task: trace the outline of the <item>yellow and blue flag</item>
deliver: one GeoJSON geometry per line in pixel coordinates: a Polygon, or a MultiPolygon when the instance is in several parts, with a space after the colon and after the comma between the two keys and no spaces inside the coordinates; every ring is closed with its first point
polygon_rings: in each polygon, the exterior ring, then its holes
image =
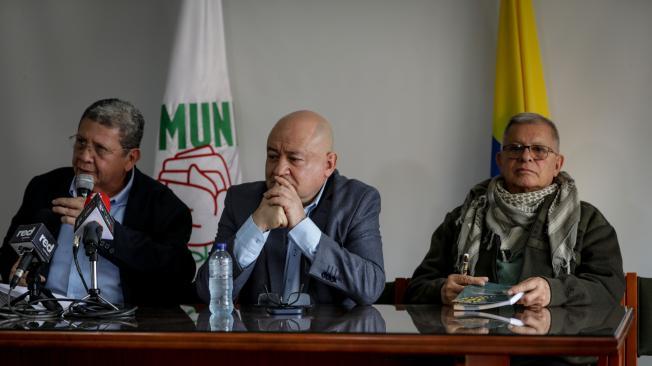
{"type": "Polygon", "coordinates": [[[535,17],[531,0],[501,0],[500,8],[497,52],[492,141],[491,176],[500,174],[494,158],[501,147],[502,135],[510,117],[521,112],[534,112],[549,117],[549,113],[545,83],[540,56],[535,17]]]}

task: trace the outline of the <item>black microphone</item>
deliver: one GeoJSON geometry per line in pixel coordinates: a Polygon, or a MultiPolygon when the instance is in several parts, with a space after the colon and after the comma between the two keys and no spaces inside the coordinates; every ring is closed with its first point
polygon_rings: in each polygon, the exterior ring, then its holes
{"type": "Polygon", "coordinates": [[[23,276],[25,274],[26,270],[33,261],[34,257],[32,250],[25,250],[20,256],[20,260],[16,270],[10,282],[10,288],[15,288],[20,280],[23,276]]]}
{"type": "Polygon", "coordinates": [[[92,175],[86,174],[80,174],[75,177],[75,187],[78,197],[82,197],[86,198],[93,189],[94,185],[94,179],[92,175]]]}
{"type": "Polygon", "coordinates": [[[84,226],[83,237],[83,243],[85,247],[86,254],[90,256],[90,255],[94,254],[94,250],[98,247],[102,236],[103,229],[102,225],[97,222],[93,221],[88,223],[84,226]]]}
{"type": "Polygon", "coordinates": [[[20,257],[19,264],[15,273],[10,282],[10,288],[15,288],[18,282],[22,277],[29,266],[33,263],[49,263],[57,246],[57,243],[51,234],[43,223],[36,223],[38,224],[22,225],[17,228],[15,233],[9,242],[12,247],[20,257]]]}

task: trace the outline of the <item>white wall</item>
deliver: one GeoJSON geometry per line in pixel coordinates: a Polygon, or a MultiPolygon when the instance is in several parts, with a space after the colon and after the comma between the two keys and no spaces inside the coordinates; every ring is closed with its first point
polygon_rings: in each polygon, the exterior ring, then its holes
{"type": "MultiPolygon", "coordinates": [[[[448,211],[460,203],[469,187],[488,175],[498,0],[391,1],[387,0],[324,1],[314,0],[224,0],[227,50],[235,107],[235,116],[245,181],[262,178],[265,136],[275,121],[287,112],[301,108],[314,109],[333,121],[340,172],[378,187],[383,198],[382,227],[387,277],[409,276],[427,250],[430,234],[448,211]]],[[[129,99],[142,109],[148,122],[140,167],[152,172],[155,134],[178,7],[178,1],[30,1],[0,2],[0,98],[2,137],[0,164],[5,167],[0,192],[0,232],[4,233],[31,176],[70,162],[70,146],[65,138],[74,133],[79,116],[88,103],[102,97],[117,96],[129,99]]],[[[648,192],[652,171],[648,158],[652,153],[652,125],[647,115],[652,97],[652,2],[643,0],[535,0],[551,112],[560,129],[567,168],[579,183],[581,197],[597,205],[617,229],[627,269],[652,277],[647,225],[652,224],[652,199],[648,192]]]]}
{"type": "Polygon", "coordinates": [[[32,176],[71,163],[72,145],[67,138],[75,133],[81,115],[85,108],[97,99],[116,96],[132,101],[140,108],[148,122],[143,144],[146,152],[140,165],[151,174],[153,166],[155,123],[158,119],[179,5],[177,0],[128,1],[124,0],[109,1],[39,0],[13,0],[0,2],[0,121],[1,130],[0,166],[5,167],[0,181],[0,231],[4,236],[11,218],[19,206],[25,186],[32,176]]]}
{"type": "Polygon", "coordinates": [[[639,272],[642,276],[652,276],[652,268],[648,263],[652,252],[648,229],[652,222],[652,197],[647,193],[652,179],[652,165],[649,158],[652,154],[652,123],[649,110],[652,99],[652,24],[649,20],[652,15],[652,1],[578,1],[536,1],[538,14],[543,61],[549,93],[551,113],[558,122],[562,139],[562,148],[567,158],[566,167],[577,179],[581,196],[599,207],[617,230],[626,270],[639,272]]]}
{"type": "Polygon", "coordinates": [[[432,231],[450,209],[459,204],[469,186],[489,174],[491,117],[497,2],[455,1],[430,1],[239,1],[225,2],[227,51],[236,108],[236,118],[245,179],[259,179],[263,177],[266,135],[278,118],[291,110],[309,108],[324,114],[333,123],[341,173],[364,181],[377,187],[382,197],[381,225],[388,278],[410,275],[425,253],[432,231]]]}

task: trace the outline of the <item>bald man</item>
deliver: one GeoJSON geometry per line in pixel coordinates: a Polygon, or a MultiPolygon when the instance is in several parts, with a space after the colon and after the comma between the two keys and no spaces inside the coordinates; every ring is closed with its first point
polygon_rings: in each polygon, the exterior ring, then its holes
{"type": "MultiPolygon", "coordinates": [[[[268,136],[265,175],[266,180],[233,186],[228,190],[225,200],[225,208],[219,223],[216,242],[225,242],[234,260],[234,285],[233,296],[242,304],[257,304],[259,295],[268,292],[282,295],[285,300],[292,300],[299,291],[310,294],[312,304],[341,304],[346,306],[374,303],[382,292],[385,280],[381,238],[379,230],[380,196],[376,189],[359,181],[339,175],[336,169],[337,156],[333,149],[332,131],[329,122],[317,113],[310,111],[297,111],[286,116],[277,122],[268,136]]],[[[205,302],[209,302],[208,262],[199,269],[196,283],[199,296],[205,302]]]]}

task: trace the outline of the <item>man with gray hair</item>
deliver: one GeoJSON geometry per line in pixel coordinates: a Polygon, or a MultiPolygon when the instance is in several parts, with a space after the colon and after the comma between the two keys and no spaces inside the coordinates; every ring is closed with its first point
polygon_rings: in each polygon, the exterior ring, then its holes
{"type": "MultiPolygon", "coordinates": [[[[72,167],[59,168],[33,178],[27,186],[21,206],[12,221],[0,251],[0,273],[4,281],[9,280],[17,267],[17,256],[7,243],[19,225],[43,222],[57,239],[58,246],[49,265],[41,268],[40,274],[46,288],[69,298],[83,298],[87,291],[75,268],[72,251],[73,227],[86,201],[77,195],[74,178],[81,174],[93,176],[93,192],[102,192],[110,198],[110,214],[115,220],[113,240],[102,240],[98,248],[97,271],[102,297],[114,304],[159,305],[181,303],[190,292],[195,269],[194,259],[186,246],[190,236],[192,223],[189,209],[166,187],[138,170],[136,164],[140,158],[140,143],[143,135],[144,117],[131,103],[117,99],[103,99],[92,104],[84,112],[79,123],[77,133],[72,136],[73,146],[72,167]]],[[[88,267],[87,258],[79,258],[80,265],[88,267]]],[[[90,272],[81,268],[87,284],[90,272]]]]}
{"type": "Polygon", "coordinates": [[[511,118],[504,132],[502,150],[495,158],[502,174],[478,184],[471,189],[463,204],[448,214],[443,222],[432,235],[430,250],[414,273],[407,291],[407,301],[414,303],[437,303],[450,304],[466,285],[483,285],[489,281],[511,286],[509,293],[525,292],[518,304],[537,308],[562,305],[616,304],[623,298],[625,286],[621,255],[615,230],[595,206],[580,200],[574,180],[562,169],[564,158],[559,149],[559,134],[553,122],[543,116],[532,113],[520,113],[511,118]]]}

